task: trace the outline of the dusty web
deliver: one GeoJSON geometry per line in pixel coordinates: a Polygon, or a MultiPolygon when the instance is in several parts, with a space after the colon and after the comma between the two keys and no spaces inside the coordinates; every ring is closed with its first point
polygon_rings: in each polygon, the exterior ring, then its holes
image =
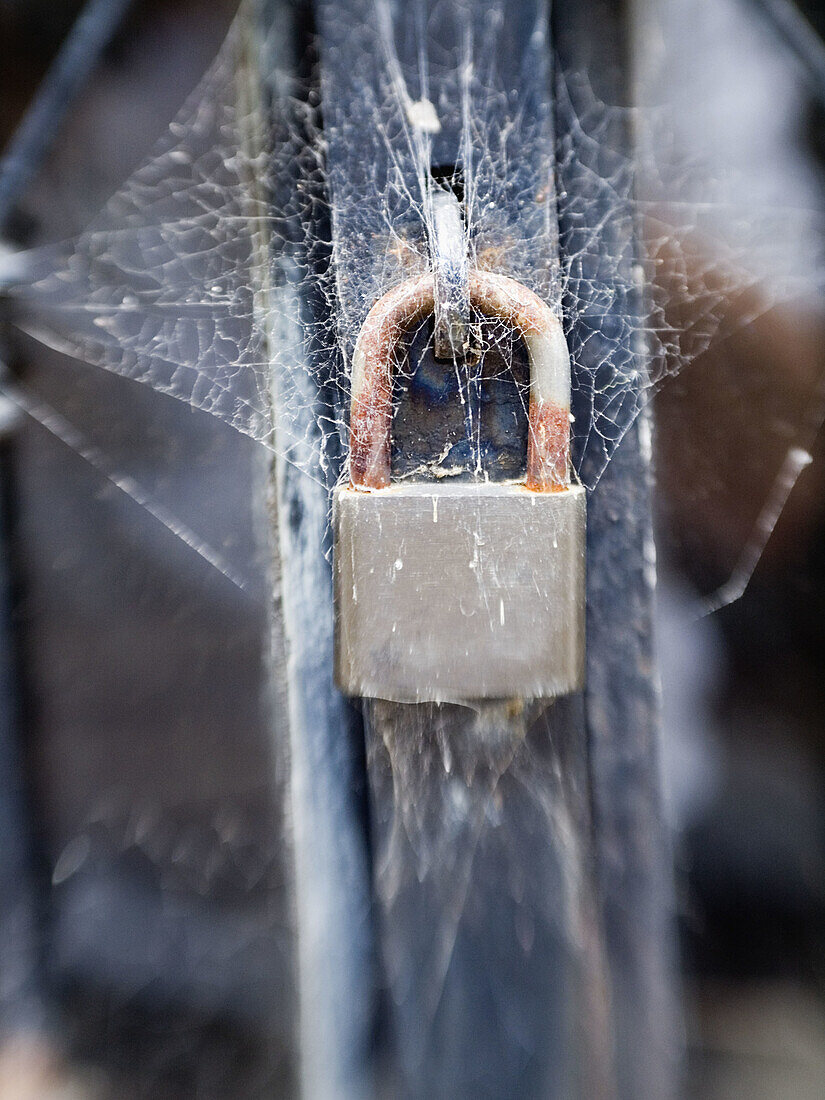
{"type": "MultiPolygon", "coordinates": [[[[330,58],[349,57],[358,64],[322,66],[321,86],[295,80],[282,34],[265,42],[252,30],[257,9],[243,7],[219,56],[151,158],[128,180],[79,239],[17,257],[18,279],[10,289],[14,322],[29,335],[90,365],[118,373],[222,419],[326,484],[337,475],[329,454],[346,450],[348,374],[354,343],[370,305],[391,287],[428,269],[433,232],[432,199],[437,188],[451,188],[462,198],[469,265],[508,274],[549,300],[571,335],[574,401],[574,458],[580,478],[592,489],[626,432],[664,381],[685,371],[709,346],[785,302],[807,300],[818,290],[821,268],[819,217],[778,205],[775,193],[741,195],[738,178],[704,169],[656,87],[666,61],[648,66],[641,106],[628,113],[598,100],[585,73],[549,73],[546,10],[539,2],[515,71],[507,69],[508,6],[453,3],[428,8],[377,1],[363,5],[363,20],[344,25],[328,10],[324,37],[330,58]],[[617,117],[637,138],[634,158],[613,143],[617,117]],[[552,87],[573,125],[554,136],[552,87]],[[555,182],[576,157],[576,185],[557,192],[555,182]]],[[[509,408],[526,410],[528,384],[510,333],[488,323],[475,331],[482,345],[479,365],[443,366],[462,408],[461,427],[435,458],[442,474],[479,476],[494,414],[481,403],[479,380],[493,375],[508,391],[509,408]]],[[[783,426],[786,454],[805,452],[819,413],[818,378],[810,379],[804,417],[783,426]]],[[[775,488],[788,482],[783,456],[767,474],[758,525],[776,510],[775,488]]],[[[737,549],[753,556],[752,531],[737,549]]],[[[432,339],[426,323],[419,334],[419,348],[432,339]]]]}
{"type": "MultiPolygon", "coordinates": [[[[688,73],[708,43],[669,23],[673,41],[640,74],[639,104],[632,111],[601,102],[589,72],[550,73],[547,6],[536,0],[533,23],[512,27],[506,0],[422,5],[363,0],[360,18],[336,16],[334,4],[324,5],[321,77],[296,78],[289,31],[279,23],[268,41],[255,31],[256,6],[243,8],[214,64],[150,159],[132,175],[80,238],[16,257],[8,298],[18,328],[84,364],[126,377],[216,417],[270,449],[312,481],[329,489],[346,454],[349,371],[355,341],[371,304],[396,285],[429,269],[433,231],[433,195],[446,186],[462,199],[469,264],[511,276],[552,304],[569,336],[575,413],[573,454],[578,477],[591,489],[656,392],[689,376],[709,348],[789,303],[797,307],[818,294],[823,268],[816,192],[803,189],[795,206],[783,178],[746,187],[759,170],[739,159],[723,171],[725,148],[703,153],[684,121],[695,108],[687,82],[684,104],[661,91],[674,56],[688,73]],[[636,137],[632,159],[617,132],[636,137]]],[[[461,737],[427,715],[408,742],[374,734],[368,746],[370,779],[386,836],[376,844],[376,892],[386,913],[428,892],[439,927],[417,920],[384,946],[393,991],[423,985],[422,1011],[409,1029],[416,1058],[449,1029],[448,974],[461,950],[461,927],[485,908],[484,875],[503,858],[495,903],[508,906],[526,959],[534,942],[572,941],[576,915],[554,913],[551,899],[563,896],[567,910],[589,905],[583,848],[586,781],[571,774],[561,739],[530,737],[531,711],[521,724],[492,706],[464,716],[461,737]],[[524,831],[535,839],[536,865],[525,875],[524,831]],[[409,952],[410,934],[428,939],[422,953],[409,952]],[[564,858],[555,866],[548,835],[564,858]]],[[[411,413],[435,407],[450,426],[433,449],[428,426],[396,433],[414,452],[399,476],[489,476],[491,455],[523,447],[528,392],[523,350],[499,324],[478,325],[479,361],[457,366],[430,361],[414,373],[401,361],[399,406],[418,384],[424,397],[411,413]]],[[[752,484],[753,506],[724,553],[719,603],[736,597],[751,573],[808,453],[823,410],[818,371],[799,374],[795,402],[784,400],[781,377],[758,379],[768,416],[745,418],[747,432],[760,434],[755,452],[730,442],[731,461],[752,484]]],[[[17,401],[101,469],[103,461],[38,394],[17,401]]],[[[133,480],[115,482],[224,573],[228,568],[194,533],[156,506],[133,480]]],[[[432,323],[409,336],[422,363],[432,342],[432,323]]],[[[684,402],[677,419],[688,434],[706,409],[684,402]]],[[[524,1049],[544,1049],[544,1018],[537,1013],[524,1049]]],[[[729,402],[748,407],[750,390],[738,379],[729,402]]],[[[731,470],[716,462],[710,473],[724,483],[731,470]]],[[[494,999],[509,987],[491,973],[494,999]]]]}

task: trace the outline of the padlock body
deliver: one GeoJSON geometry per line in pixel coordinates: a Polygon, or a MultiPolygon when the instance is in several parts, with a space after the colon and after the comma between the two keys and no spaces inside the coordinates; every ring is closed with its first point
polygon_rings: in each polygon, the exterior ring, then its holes
{"type": "Polygon", "coordinates": [[[333,513],[335,536],[336,682],[346,694],[407,702],[454,702],[490,698],[552,698],[581,688],[584,671],[585,492],[579,485],[557,492],[533,492],[515,483],[398,483],[382,490],[362,491],[343,486],[335,491],[333,513]]]}

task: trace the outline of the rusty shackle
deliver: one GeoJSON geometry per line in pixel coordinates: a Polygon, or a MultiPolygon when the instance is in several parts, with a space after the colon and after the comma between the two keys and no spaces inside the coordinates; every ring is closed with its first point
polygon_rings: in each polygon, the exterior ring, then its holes
{"type": "MultiPolygon", "coordinates": [[[[548,306],[533,292],[509,277],[478,270],[469,273],[470,303],[484,315],[507,321],[525,342],[530,366],[530,386],[526,488],[549,493],[567,488],[570,482],[570,357],[560,321],[548,306]]],[[[434,275],[427,274],[391,289],[371,308],[357,341],[353,357],[350,435],[350,478],[353,489],[382,489],[390,485],[390,449],[392,414],[392,367],[395,350],[405,331],[434,310],[434,275]]]]}

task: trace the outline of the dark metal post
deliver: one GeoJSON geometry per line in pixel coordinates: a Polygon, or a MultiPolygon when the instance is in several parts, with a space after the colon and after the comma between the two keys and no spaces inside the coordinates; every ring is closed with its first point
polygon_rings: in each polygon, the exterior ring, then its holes
{"type": "MultiPolygon", "coordinates": [[[[588,683],[585,693],[545,707],[514,703],[473,707],[372,703],[364,707],[378,949],[386,994],[380,1079],[393,1095],[666,1098],[674,1093],[679,1037],[671,954],[669,852],[659,802],[657,755],[658,717],[651,639],[652,581],[647,420],[632,425],[591,496],[588,541],[588,683]]],[[[456,152],[493,155],[516,110],[531,136],[509,163],[529,224],[523,242],[546,239],[530,221],[550,185],[554,158],[560,186],[560,267],[577,272],[610,306],[584,317],[577,300],[571,337],[583,395],[606,370],[645,369],[632,195],[617,211],[610,165],[596,163],[567,97],[555,96],[546,8],[540,2],[510,5],[492,51],[503,91],[484,102],[485,149],[462,147],[459,123],[445,110],[422,163],[423,140],[413,156],[402,145],[403,125],[383,112],[409,77],[409,106],[444,103],[436,59],[460,55],[456,13],[482,37],[484,6],[366,4],[361,0],[318,4],[327,171],[338,256],[338,301],[305,301],[282,268],[295,309],[309,309],[320,327],[343,321],[356,327],[370,305],[363,277],[414,236],[422,171],[457,178],[456,152]],[[535,94],[514,105],[506,96],[528,70],[535,94]]],[[[298,663],[295,699],[304,699],[294,741],[311,765],[312,798],[302,804],[325,817],[324,831],[351,813],[351,786],[357,774],[343,710],[329,682],[329,587],[321,495],[304,493],[298,474],[282,472],[278,499],[284,574],[302,589],[293,599],[293,642],[305,653],[301,632],[318,639],[323,663],[298,663]],[[325,701],[308,724],[307,693],[318,684],[325,701]],[[305,578],[315,577],[310,600],[305,578]]],[[[461,453],[464,412],[444,366],[433,361],[427,330],[410,340],[410,377],[397,393],[393,462],[396,474],[424,468],[446,437],[461,453]]],[[[555,46],[563,73],[585,70],[608,101],[615,101],[627,74],[617,5],[563,2],[554,7],[555,46]]],[[[493,367],[483,456],[502,478],[515,476],[527,429],[511,406],[507,429],[498,420],[509,407],[493,367]]],[[[328,402],[316,363],[296,359],[311,410],[328,402]]],[[[550,279],[556,262],[552,232],[532,260],[550,279]]],[[[609,137],[632,159],[632,135],[619,119],[609,137]]],[[[340,926],[342,957],[358,958],[352,927],[340,926]]],[[[524,355],[515,347],[512,372],[523,382],[524,355]]],[[[340,402],[324,414],[344,421],[340,402]]],[[[344,1006],[329,999],[330,1021],[344,1006]]],[[[365,990],[357,980],[358,1021],[365,990]]]]}
{"type": "MultiPolygon", "coordinates": [[[[413,1097],[496,1096],[613,1096],[612,1036],[593,870],[583,698],[573,696],[548,706],[512,703],[467,707],[376,703],[365,706],[379,946],[387,991],[384,1066],[392,1094],[413,1097]]],[[[553,184],[552,68],[547,10],[541,2],[510,3],[492,43],[485,6],[416,4],[403,12],[382,4],[383,24],[359,1],[320,4],[324,105],[333,220],[341,244],[340,307],[347,318],[362,316],[370,304],[353,291],[361,274],[379,263],[387,234],[416,236],[415,202],[422,190],[421,172],[458,176],[457,149],[468,158],[468,183],[502,188],[496,199],[525,220],[514,229],[532,250],[531,279],[551,283],[557,260],[553,230],[535,221],[553,184]],[[426,165],[406,147],[403,124],[390,112],[400,73],[411,101],[423,96],[443,108],[426,165]],[[463,33],[481,53],[495,84],[470,120],[453,111],[455,59],[462,57],[463,33]],[[501,147],[516,115],[521,126],[519,147],[501,147]],[[463,123],[479,147],[462,144],[463,123]],[[392,159],[382,140],[395,133],[392,159]]],[[[393,430],[393,472],[428,479],[428,463],[445,445],[463,456],[465,420],[453,369],[433,360],[426,330],[409,343],[409,382],[400,388],[393,430]]],[[[482,389],[487,399],[480,452],[493,478],[515,477],[523,467],[527,430],[501,379],[511,368],[490,351],[482,389]]],[[[514,347],[512,372],[524,385],[524,352],[514,347]]]]}
{"type": "Polygon", "coordinates": [[[297,1039],[301,1095],[314,1100],[354,1100],[371,1095],[374,979],[366,833],[363,817],[363,752],[357,715],[334,686],[332,580],[328,526],[329,496],[340,466],[333,439],[323,440],[319,426],[331,420],[328,347],[306,335],[329,324],[319,286],[327,227],[293,199],[303,185],[301,148],[291,158],[280,155],[296,132],[311,143],[312,137],[293,108],[311,92],[312,26],[307,8],[300,4],[257,0],[248,6],[249,23],[243,26],[251,83],[244,106],[250,117],[253,143],[256,129],[274,154],[268,183],[250,181],[272,191],[258,196],[274,216],[262,220],[257,270],[259,307],[280,322],[271,334],[273,427],[276,456],[271,462],[269,512],[272,554],[272,680],[275,699],[273,736],[274,754],[286,762],[292,850],[298,999],[297,1039]],[[298,407],[284,395],[301,395],[298,407]]]}
{"type": "Polygon", "coordinates": [[[585,703],[598,883],[607,956],[618,1095],[624,1100],[671,1097],[676,1093],[682,1041],[675,962],[673,896],[670,844],[662,807],[659,762],[659,713],[652,624],[655,577],[655,554],[650,511],[651,471],[650,418],[641,407],[647,367],[644,334],[645,289],[638,272],[639,245],[633,188],[634,137],[627,112],[616,108],[628,104],[631,40],[625,5],[613,0],[559,0],[554,6],[554,31],[558,61],[557,118],[561,244],[569,266],[572,329],[569,338],[580,376],[578,417],[585,423],[593,416],[594,380],[600,379],[610,396],[609,379],[627,379],[624,405],[614,401],[612,430],[621,441],[599,479],[603,455],[594,451],[583,463],[582,478],[596,485],[588,505],[588,652],[585,703]],[[588,112],[597,132],[587,135],[580,122],[588,112]]]}

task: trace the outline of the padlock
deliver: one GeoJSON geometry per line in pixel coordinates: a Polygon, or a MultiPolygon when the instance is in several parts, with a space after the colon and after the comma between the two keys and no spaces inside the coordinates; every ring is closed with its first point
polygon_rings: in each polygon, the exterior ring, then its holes
{"type": "Polygon", "coordinates": [[[433,311],[433,278],[431,274],[395,287],[373,306],[357,339],[352,368],[349,481],[336,487],[333,501],[337,684],[345,694],[404,702],[460,702],[493,698],[552,698],[582,687],[584,661],[585,493],[570,477],[570,358],[559,319],[536,294],[508,277],[475,270],[469,278],[470,301],[480,313],[509,323],[526,344],[530,365],[527,475],[524,482],[390,482],[390,436],[392,420],[392,372],[397,346],[405,331],[433,311]]]}

